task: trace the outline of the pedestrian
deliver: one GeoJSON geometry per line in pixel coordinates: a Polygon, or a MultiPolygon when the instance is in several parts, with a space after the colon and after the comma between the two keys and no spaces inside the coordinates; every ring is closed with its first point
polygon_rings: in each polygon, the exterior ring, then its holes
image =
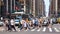
{"type": "Polygon", "coordinates": [[[43,21],[43,18],[41,18],[39,19],[40,23],[39,21],[40,25],[38,26],[42,27],[44,19],[43,21]]]}
{"type": "Polygon", "coordinates": [[[24,24],[24,30],[27,30],[27,24],[25,20],[23,26],[24,24]]]}
{"type": "Polygon", "coordinates": [[[20,30],[24,29],[23,28],[24,20],[25,22],[24,17],[21,21],[20,25],[18,26],[20,26],[20,30]]]}
{"type": "Polygon", "coordinates": [[[50,24],[53,24],[53,20],[51,18],[50,20],[50,24]]]}
{"type": "Polygon", "coordinates": [[[26,20],[25,20],[27,25],[27,29],[30,29],[29,21],[27,17],[26,20]]]}
{"type": "Polygon", "coordinates": [[[53,23],[53,20],[51,18],[49,21],[49,26],[47,26],[51,28],[53,23]]]}
{"type": "Polygon", "coordinates": [[[5,25],[8,27],[8,31],[12,32],[10,31],[12,31],[10,20],[9,18],[8,22],[9,23],[5,25]]]}
{"type": "Polygon", "coordinates": [[[9,29],[8,24],[9,23],[8,19],[5,19],[5,23],[4,21],[5,26],[5,30],[8,31],[8,27],[9,29]]]}
{"type": "Polygon", "coordinates": [[[35,28],[35,19],[33,17],[32,21],[33,29],[35,28]]]}
{"type": "Polygon", "coordinates": [[[11,19],[10,21],[11,25],[11,29],[12,27],[16,32],[15,26],[14,19],[11,19]]]}
{"type": "Polygon", "coordinates": [[[39,19],[35,18],[35,24],[34,22],[35,26],[38,26],[38,20],[39,19]]]}

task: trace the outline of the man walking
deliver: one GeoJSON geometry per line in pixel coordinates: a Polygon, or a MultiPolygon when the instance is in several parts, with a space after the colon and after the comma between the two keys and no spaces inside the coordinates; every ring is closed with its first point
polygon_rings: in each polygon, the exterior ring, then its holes
{"type": "Polygon", "coordinates": [[[16,32],[14,21],[14,19],[11,19],[10,21],[11,25],[11,29],[12,27],[16,32]]]}

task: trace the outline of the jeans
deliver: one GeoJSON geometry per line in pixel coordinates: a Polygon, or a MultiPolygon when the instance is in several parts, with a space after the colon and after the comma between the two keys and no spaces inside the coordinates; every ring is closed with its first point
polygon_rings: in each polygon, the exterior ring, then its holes
{"type": "Polygon", "coordinates": [[[23,27],[23,26],[21,23],[20,28],[21,31],[23,27]]]}
{"type": "Polygon", "coordinates": [[[30,28],[29,24],[28,23],[27,26],[29,30],[30,28]]]}

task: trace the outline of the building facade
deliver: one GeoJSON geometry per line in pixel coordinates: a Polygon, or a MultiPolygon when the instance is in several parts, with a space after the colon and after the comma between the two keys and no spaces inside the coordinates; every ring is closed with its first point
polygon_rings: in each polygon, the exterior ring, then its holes
{"type": "Polygon", "coordinates": [[[4,4],[3,6],[5,6],[1,9],[3,10],[5,11],[1,11],[5,16],[9,15],[10,16],[16,12],[19,12],[17,13],[15,14],[17,14],[20,12],[24,12],[26,14],[31,14],[35,17],[36,16],[44,16],[45,14],[45,10],[43,9],[45,9],[44,5],[44,1],[42,0],[3,0],[4,4]],[[4,8],[5,9],[3,9],[3,8],[4,8]],[[5,12],[6,12],[6,13],[5,14],[5,12]]]}
{"type": "Polygon", "coordinates": [[[50,9],[50,16],[55,17],[59,17],[60,15],[60,0],[51,0],[50,9]]]}
{"type": "Polygon", "coordinates": [[[37,16],[44,16],[45,15],[44,11],[45,12],[44,8],[45,10],[44,1],[42,0],[30,0],[30,11],[29,11],[32,15],[37,16]]]}

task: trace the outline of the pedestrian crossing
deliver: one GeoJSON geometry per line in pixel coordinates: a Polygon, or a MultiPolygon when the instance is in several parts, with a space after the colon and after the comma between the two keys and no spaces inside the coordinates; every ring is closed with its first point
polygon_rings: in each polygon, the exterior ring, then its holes
{"type": "Polygon", "coordinates": [[[39,32],[41,29],[40,27],[37,31],[39,32]]]}
{"type": "Polygon", "coordinates": [[[45,32],[46,31],[46,27],[44,27],[42,31],[45,32]]]}
{"type": "Polygon", "coordinates": [[[37,28],[33,29],[30,31],[35,31],[37,28]]]}
{"type": "MultiPolygon", "coordinates": [[[[26,30],[23,30],[24,33],[24,31],[27,32],[36,32],[34,31],[39,32],[60,32],[60,28],[52,27],[53,28],[43,27],[41,28],[36,28],[29,30],[30,29],[26,30]]],[[[20,33],[19,29],[18,30],[20,33]]]]}
{"type": "Polygon", "coordinates": [[[60,32],[57,28],[54,28],[56,32],[60,32]]]}
{"type": "Polygon", "coordinates": [[[28,31],[35,32],[33,31],[42,32],[60,32],[60,28],[52,27],[53,28],[44,27],[42,28],[38,28],[37,30],[37,28],[30,30],[25,30],[28,31]]]}
{"type": "Polygon", "coordinates": [[[52,28],[49,28],[49,31],[52,32],[52,28]]]}

